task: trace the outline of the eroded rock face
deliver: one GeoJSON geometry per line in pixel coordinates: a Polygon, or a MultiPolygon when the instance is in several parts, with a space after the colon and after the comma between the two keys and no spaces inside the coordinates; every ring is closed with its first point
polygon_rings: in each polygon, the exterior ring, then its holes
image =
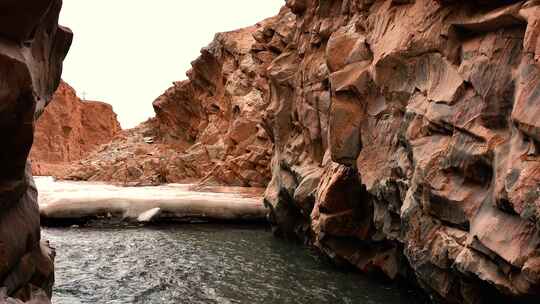
{"type": "Polygon", "coordinates": [[[238,185],[267,185],[265,200],[276,235],[305,240],[337,261],[350,264],[365,272],[380,272],[391,278],[413,279],[434,298],[451,303],[471,303],[537,300],[540,292],[540,124],[540,71],[540,3],[536,1],[334,0],[290,0],[279,15],[250,28],[219,35],[194,63],[188,81],[178,82],[153,103],[157,117],[124,134],[83,162],[67,176],[74,179],[144,183],[155,183],[193,180],[238,185]]]}
{"type": "Polygon", "coordinates": [[[101,145],[109,142],[122,130],[111,105],[96,101],[83,101],[78,98],[74,89],[62,81],[54,95],[51,103],[37,121],[35,129],[34,142],[31,150],[30,157],[32,163],[33,175],[60,175],[66,170],[70,163],[81,159],[97,149],[101,145]]]}
{"type": "Polygon", "coordinates": [[[451,303],[472,303],[531,300],[540,298],[540,39],[540,4],[536,1],[383,1],[345,0],[327,1],[287,1],[288,10],[281,11],[276,23],[291,25],[283,34],[281,53],[269,66],[270,83],[269,104],[263,120],[273,142],[272,177],[265,198],[277,234],[306,240],[334,259],[348,262],[363,271],[384,273],[391,278],[413,278],[436,299],[451,303]]]}
{"type": "Polygon", "coordinates": [[[0,302],[30,301],[34,303],[48,303],[51,295],[54,278],[54,253],[40,237],[39,213],[37,203],[37,192],[32,178],[30,166],[27,159],[33,140],[34,121],[41,113],[59,84],[63,60],[71,43],[72,34],[68,29],[58,26],[58,17],[62,1],[19,1],[3,1],[0,6],[4,16],[0,19],[0,87],[0,131],[3,144],[0,153],[0,262],[0,302]]]}
{"type": "MultiPolygon", "coordinates": [[[[266,68],[281,51],[285,44],[282,32],[288,30],[288,26],[271,18],[253,26],[235,31],[217,34],[213,42],[201,51],[201,56],[192,63],[192,68],[187,74],[188,80],[177,82],[153,102],[156,117],[123,134],[67,172],[62,178],[81,180],[95,180],[141,185],[158,184],[166,182],[183,182],[200,181],[205,184],[222,184],[240,186],[266,186],[270,178],[269,164],[272,152],[272,144],[267,133],[262,127],[263,114],[268,105],[269,87],[266,68]]],[[[288,16],[294,21],[292,13],[288,16]]]]}

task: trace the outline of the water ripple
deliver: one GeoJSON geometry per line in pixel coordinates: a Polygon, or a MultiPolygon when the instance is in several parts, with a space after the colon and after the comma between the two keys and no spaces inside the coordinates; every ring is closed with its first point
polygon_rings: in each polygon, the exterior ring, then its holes
{"type": "Polygon", "coordinates": [[[385,303],[414,303],[414,294],[410,291],[382,285],[373,282],[358,274],[341,272],[320,261],[305,248],[273,238],[269,232],[259,228],[209,225],[184,225],[170,228],[74,229],[44,229],[44,238],[49,239],[57,251],[54,304],[105,303],[165,303],[224,304],[251,303],[287,304],[298,303],[360,303],[364,304],[385,303]]]}

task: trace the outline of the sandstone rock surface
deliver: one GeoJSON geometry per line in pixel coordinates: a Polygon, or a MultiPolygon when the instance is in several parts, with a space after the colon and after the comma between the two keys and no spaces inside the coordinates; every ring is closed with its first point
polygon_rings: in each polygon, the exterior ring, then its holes
{"type": "Polygon", "coordinates": [[[190,180],[237,185],[267,185],[265,200],[276,235],[305,240],[336,261],[352,265],[362,271],[382,273],[393,279],[405,278],[416,282],[435,299],[448,303],[535,302],[540,296],[540,44],[540,3],[535,0],[452,1],[432,0],[289,0],[278,16],[246,29],[217,35],[215,41],[201,52],[186,80],[176,84],[154,102],[156,117],[120,137],[84,161],[66,176],[73,179],[114,181],[143,184],[190,180]]]}
{"type": "Polygon", "coordinates": [[[272,179],[266,191],[265,202],[271,210],[275,234],[307,241],[335,260],[353,265],[362,271],[383,273],[390,278],[403,278],[416,281],[435,299],[450,303],[502,303],[536,301],[540,298],[540,111],[540,39],[540,2],[534,1],[335,0],[289,0],[274,23],[284,24],[282,52],[269,66],[269,104],[263,119],[273,141],[272,179]]]}
{"type": "Polygon", "coordinates": [[[221,221],[263,222],[266,218],[267,210],[264,206],[261,198],[264,188],[203,186],[184,184],[171,184],[147,187],[122,187],[101,183],[62,181],[55,181],[50,177],[36,177],[35,182],[40,192],[39,209],[43,225],[51,224],[55,225],[62,224],[72,225],[73,223],[84,224],[96,219],[101,223],[109,221],[116,223],[123,221],[137,223],[162,222],[221,221]]]}
{"type": "Polygon", "coordinates": [[[131,185],[152,185],[164,183],[200,181],[207,184],[224,184],[238,186],[266,186],[271,176],[269,168],[272,146],[269,136],[262,126],[262,114],[268,106],[268,95],[269,87],[266,68],[279,53],[285,43],[279,33],[283,25],[270,18],[254,26],[234,31],[217,34],[211,44],[201,50],[201,56],[192,62],[192,68],[187,74],[188,80],[177,82],[153,102],[156,117],[131,130],[127,130],[110,143],[80,162],[60,177],[66,179],[114,182],[131,185]]]}
{"type": "Polygon", "coordinates": [[[40,221],[37,203],[37,192],[32,178],[30,166],[27,159],[33,140],[34,120],[40,115],[59,84],[63,60],[71,43],[72,34],[68,29],[58,26],[58,17],[62,2],[58,0],[19,1],[1,1],[0,8],[3,16],[0,20],[0,95],[0,136],[3,140],[0,159],[0,303],[16,303],[20,301],[35,303],[49,303],[54,279],[54,252],[40,237],[40,221]]]}
{"type": "Polygon", "coordinates": [[[54,95],[51,103],[37,121],[35,129],[34,142],[30,154],[30,159],[32,163],[33,175],[59,175],[68,169],[70,163],[82,159],[97,149],[101,145],[109,142],[122,130],[111,105],[96,101],[83,101],[77,97],[75,90],[66,83],[62,81],[54,95]]]}

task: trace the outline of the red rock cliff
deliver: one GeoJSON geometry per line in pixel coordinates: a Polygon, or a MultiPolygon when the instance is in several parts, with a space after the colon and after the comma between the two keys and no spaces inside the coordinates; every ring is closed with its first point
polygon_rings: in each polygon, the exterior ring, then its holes
{"type": "Polygon", "coordinates": [[[269,165],[272,148],[271,140],[262,126],[262,114],[268,106],[268,83],[266,68],[279,53],[284,43],[276,38],[273,50],[260,41],[274,37],[274,32],[281,30],[287,24],[280,24],[271,18],[253,26],[235,31],[217,34],[213,42],[201,51],[201,56],[191,64],[193,68],[188,72],[188,80],[177,82],[153,102],[156,117],[134,129],[129,130],[98,152],[94,153],[70,170],[64,177],[69,179],[86,180],[96,180],[140,184],[158,184],[164,182],[202,181],[208,184],[223,184],[245,186],[265,186],[270,179],[269,165]]]}
{"type": "Polygon", "coordinates": [[[266,165],[272,172],[265,196],[276,235],[305,240],[330,257],[366,272],[380,272],[393,279],[403,278],[415,281],[435,299],[450,303],[537,301],[540,293],[540,44],[540,5],[539,1],[330,0],[289,0],[279,15],[254,27],[219,35],[194,63],[188,81],[177,83],[153,103],[158,116],[82,163],[73,178],[127,181],[175,181],[188,177],[233,184],[258,185],[268,182],[266,165]]]}
{"type": "Polygon", "coordinates": [[[402,277],[415,280],[436,299],[451,303],[506,303],[521,301],[537,301],[540,293],[540,96],[540,3],[536,1],[495,1],[369,0],[288,0],[287,5],[295,15],[295,24],[287,31],[285,51],[270,64],[270,103],[264,119],[273,139],[272,179],[266,191],[265,202],[271,209],[276,234],[305,239],[334,259],[347,262],[366,272],[381,272],[392,278],[402,277]]]}
{"type": "Polygon", "coordinates": [[[20,300],[35,303],[49,303],[54,279],[53,252],[46,243],[40,240],[40,221],[37,203],[37,191],[32,178],[30,166],[27,159],[33,140],[34,119],[40,115],[59,84],[63,60],[71,43],[72,33],[67,29],[58,26],[58,17],[62,2],[58,0],[37,0],[33,1],[21,0],[0,1],[0,10],[2,14],[0,21],[0,96],[0,136],[2,140],[2,148],[0,152],[0,303],[16,303],[20,300]]]}
{"type": "Polygon", "coordinates": [[[37,121],[33,146],[30,155],[34,175],[57,175],[66,170],[70,163],[82,159],[102,145],[109,142],[122,130],[111,105],[102,102],[92,101],[83,101],[78,98],[74,89],[64,82],[62,82],[53,97],[53,101],[37,121]]]}

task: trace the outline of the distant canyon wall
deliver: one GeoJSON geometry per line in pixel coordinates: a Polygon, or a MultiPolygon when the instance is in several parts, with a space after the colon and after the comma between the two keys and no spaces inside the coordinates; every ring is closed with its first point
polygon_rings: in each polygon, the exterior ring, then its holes
{"type": "Polygon", "coordinates": [[[100,145],[110,142],[122,130],[111,105],[102,102],[81,100],[76,94],[75,90],[68,84],[62,81],[53,96],[53,100],[36,122],[34,142],[30,155],[34,175],[58,175],[68,169],[70,163],[84,158],[94,151],[98,149],[100,145]]]}
{"type": "Polygon", "coordinates": [[[32,178],[30,164],[26,161],[32,144],[35,120],[42,112],[59,84],[63,60],[70,46],[72,38],[71,30],[58,26],[58,16],[63,1],[57,0],[18,1],[9,0],[0,2],[0,11],[4,13],[0,21],[0,117],[0,136],[2,143],[0,156],[0,303],[17,303],[21,302],[48,303],[51,296],[54,279],[54,252],[40,237],[40,220],[37,202],[37,191],[32,178]]]}
{"type": "Polygon", "coordinates": [[[269,83],[267,76],[267,67],[279,55],[286,44],[281,34],[287,25],[270,18],[250,27],[234,31],[217,34],[211,44],[201,50],[201,56],[192,62],[192,69],[187,73],[188,79],[177,82],[153,102],[156,116],[133,129],[124,132],[100,151],[93,153],[68,170],[62,178],[76,180],[106,181],[131,185],[150,185],[175,182],[198,182],[206,184],[263,187],[267,185],[271,176],[269,165],[272,153],[272,143],[262,121],[264,113],[268,107],[269,83]]]}

